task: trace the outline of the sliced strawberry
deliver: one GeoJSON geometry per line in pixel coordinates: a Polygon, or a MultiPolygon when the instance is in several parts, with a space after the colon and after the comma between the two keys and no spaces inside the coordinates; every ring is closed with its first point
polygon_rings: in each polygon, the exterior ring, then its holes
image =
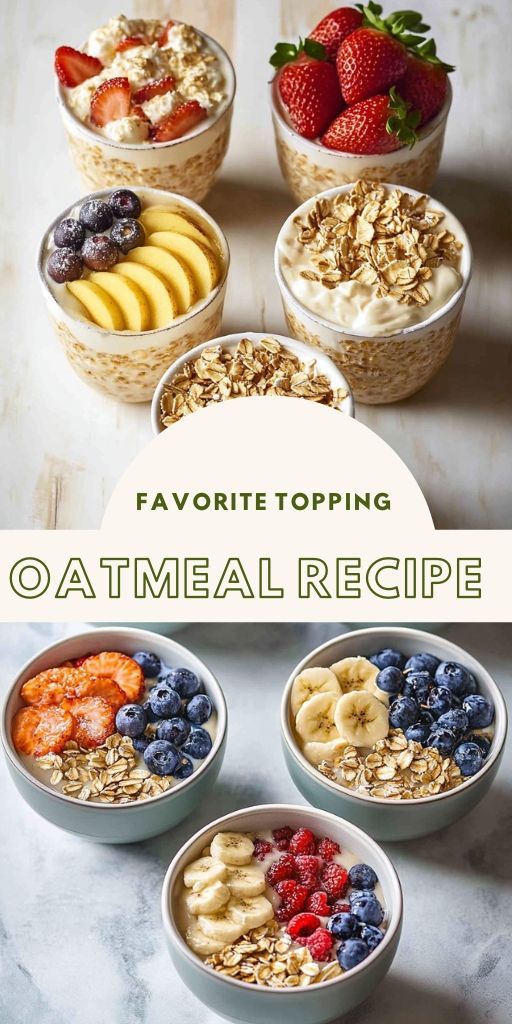
{"type": "Polygon", "coordinates": [[[93,696],[68,699],[63,702],[62,708],[70,714],[73,724],[73,737],[79,746],[89,749],[95,748],[102,745],[105,741],[115,730],[115,710],[107,701],[100,697],[93,696]]]}
{"type": "Polygon", "coordinates": [[[166,46],[169,41],[169,34],[170,30],[174,27],[175,21],[169,20],[166,24],[163,30],[157,39],[157,42],[160,47],[166,46]]]}
{"type": "Polygon", "coordinates": [[[91,99],[90,114],[92,123],[101,128],[111,121],[128,116],[131,104],[131,88],[128,78],[119,77],[109,79],[102,83],[94,93],[91,99]]]}
{"type": "Polygon", "coordinates": [[[77,658],[73,660],[71,664],[75,667],[81,667],[90,655],[88,654],[81,657],[77,658]]]}
{"type": "Polygon", "coordinates": [[[94,677],[86,672],[81,681],[77,683],[75,690],[76,697],[100,697],[112,706],[116,711],[126,703],[126,695],[119,685],[112,680],[106,677],[94,677]]]}
{"type": "Polygon", "coordinates": [[[163,78],[152,81],[138,90],[133,95],[133,104],[141,104],[157,96],[175,90],[176,86],[176,80],[172,75],[168,75],[163,78]]]}
{"type": "Polygon", "coordinates": [[[150,118],[148,118],[142,106],[138,105],[132,105],[130,110],[131,115],[136,116],[147,122],[149,124],[151,123],[150,118]]]}
{"type": "Polygon", "coordinates": [[[59,705],[66,697],[74,694],[74,685],[76,670],[71,667],[62,666],[44,671],[26,681],[21,688],[21,697],[28,705],[59,705]]]}
{"type": "Polygon", "coordinates": [[[54,67],[57,75],[62,84],[68,87],[74,87],[101,72],[103,65],[99,59],[68,46],[61,46],[56,50],[54,60],[54,67]]]}
{"type": "Polygon", "coordinates": [[[51,753],[60,753],[68,741],[72,738],[74,730],[74,723],[73,718],[69,712],[61,707],[41,706],[37,707],[26,707],[19,710],[14,717],[12,725],[12,740],[17,751],[24,754],[39,757],[51,753]]]}
{"type": "Polygon", "coordinates": [[[156,142],[167,142],[181,137],[189,132],[207,116],[207,112],[195,99],[182,104],[160,122],[153,126],[151,133],[152,140],[156,142]]]}
{"type": "Polygon", "coordinates": [[[112,680],[121,688],[129,702],[136,702],[142,694],[144,689],[144,676],[141,668],[133,659],[119,652],[112,651],[108,652],[102,652],[87,659],[84,663],[84,667],[91,675],[112,680]]]}
{"type": "Polygon", "coordinates": [[[117,44],[116,48],[116,52],[122,52],[127,50],[138,46],[147,45],[148,41],[144,37],[140,36],[129,36],[124,38],[117,44]]]}

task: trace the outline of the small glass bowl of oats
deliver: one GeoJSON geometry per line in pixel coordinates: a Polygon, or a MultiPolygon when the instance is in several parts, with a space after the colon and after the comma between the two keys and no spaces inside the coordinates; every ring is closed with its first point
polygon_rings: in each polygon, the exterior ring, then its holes
{"type": "Polygon", "coordinates": [[[472,255],[469,239],[460,222],[438,201],[404,186],[359,180],[354,184],[328,190],[302,204],[288,217],[278,236],[275,251],[275,270],[290,334],[325,351],[347,377],[355,399],[365,404],[387,404],[412,396],[433,378],[450,354],[457,333],[472,269],[472,255]]]}
{"type": "MultiPolygon", "coordinates": [[[[320,1024],[337,1019],[367,998],[389,970],[398,947],[402,921],[402,899],[400,883],[392,863],[382,849],[362,831],[332,814],[301,806],[273,804],[244,808],[212,822],[189,839],[174,858],[165,877],[162,894],[162,915],[167,948],[177,973],[202,1003],[225,1018],[264,1024],[269,1021],[300,1019],[301,1024],[320,1024]],[[286,875],[286,859],[293,859],[292,849],[305,850],[310,839],[325,838],[316,847],[318,856],[302,855],[302,867],[308,860],[325,873],[324,883],[333,896],[332,909],[339,914],[335,892],[343,891],[351,899],[351,867],[366,871],[376,897],[361,911],[363,918],[380,921],[378,926],[359,925],[348,915],[359,939],[346,942],[337,936],[333,915],[301,914],[299,922],[286,903],[286,895],[279,882],[270,885],[268,871],[286,875]],[[222,903],[225,888],[236,889],[227,907],[195,917],[197,907],[222,903]],[[206,872],[211,880],[203,887],[201,880],[192,891],[186,886],[206,872]],[[240,934],[239,921],[251,932],[238,941],[233,936],[240,934]],[[288,929],[300,931],[301,943],[292,942],[288,929]],[[375,940],[369,956],[363,934],[375,940]],[[233,863],[218,865],[218,854],[233,863]],[[266,922],[249,929],[251,919],[266,922]],[[322,866],[324,853],[329,861],[322,866]]],[[[283,881],[288,893],[297,883],[283,881]]],[[[316,898],[325,902],[326,893],[316,893],[316,898]]]]}
{"type": "Polygon", "coordinates": [[[1,737],[9,773],[22,799],[43,818],[67,831],[98,843],[136,843],[169,830],[191,813],[214,786],[222,764],[226,743],[227,711],[222,690],[209,668],[192,652],[168,638],[146,630],[129,627],[102,627],[65,638],[44,648],[21,668],[4,699],[1,728],[1,737]]]}
{"type": "Polygon", "coordinates": [[[57,99],[72,159],[88,189],[125,185],[142,185],[170,190],[200,202],[209,190],[225,156],[228,146],[236,85],[234,69],[226,52],[216,41],[191,26],[175,20],[128,19],[121,14],[93,31],[80,51],[67,46],[57,48],[55,59],[57,99]]]}
{"type": "Polygon", "coordinates": [[[332,639],[306,656],[292,672],[284,689],[281,707],[281,733],[286,766],[297,788],[310,803],[348,819],[381,841],[408,840],[448,827],[482,801],[497,774],[503,752],[507,728],[507,710],[499,688],[485,667],[473,655],[440,636],[407,627],[383,626],[353,631],[332,639]],[[410,671],[414,672],[405,689],[405,697],[397,697],[379,687],[379,664],[401,668],[402,684],[410,671]],[[451,696],[439,680],[445,674],[456,673],[451,696]],[[481,702],[489,718],[486,729],[477,725],[481,702]],[[457,673],[461,673],[461,686],[474,696],[457,697],[457,673]],[[408,720],[419,728],[414,740],[406,736],[408,720]],[[401,727],[394,726],[399,700],[401,727]],[[443,715],[453,709],[448,721],[443,715]],[[409,695],[416,688],[415,698],[409,695]]]}
{"type": "Polygon", "coordinates": [[[350,388],[344,376],[330,358],[311,346],[284,336],[250,332],[243,332],[218,338],[198,346],[178,359],[165,373],[158,384],[153,399],[151,413],[153,432],[158,434],[190,413],[232,398],[274,396],[304,398],[354,417],[354,407],[350,388]]]}

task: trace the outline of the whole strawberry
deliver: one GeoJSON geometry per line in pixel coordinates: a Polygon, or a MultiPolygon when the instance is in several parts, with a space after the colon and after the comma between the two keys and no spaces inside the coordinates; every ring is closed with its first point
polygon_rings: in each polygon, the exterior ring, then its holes
{"type": "Polygon", "coordinates": [[[321,141],[326,147],[340,151],[362,155],[370,155],[388,153],[398,149],[405,145],[412,146],[416,140],[415,130],[419,123],[420,113],[409,109],[393,87],[388,95],[377,95],[355,104],[341,113],[332,123],[323,136],[321,141]]]}
{"type": "Polygon", "coordinates": [[[363,14],[354,7],[342,7],[332,11],[321,20],[309,35],[309,38],[321,43],[326,49],[329,60],[335,61],[338,49],[342,41],[352,32],[362,26],[363,14]]]}
{"type": "Polygon", "coordinates": [[[454,69],[440,60],[436,56],[434,41],[430,41],[417,49],[420,56],[409,56],[406,72],[399,84],[400,93],[404,100],[421,113],[420,125],[424,124],[434,117],[441,109],[446,99],[448,81],[447,72],[454,69]]]}
{"type": "Polygon", "coordinates": [[[346,38],[339,48],[336,63],[343,99],[349,104],[354,104],[373,96],[384,93],[403,76],[407,68],[408,57],[406,48],[401,42],[384,32],[371,28],[361,28],[346,38]]]}
{"type": "Polygon", "coordinates": [[[338,77],[334,65],[327,60],[327,55],[323,46],[313,40],[307,39],[298,45],[283,43],[278,43],[270,62],[274,67],[279,68],[278,87],[281,98],[287,109],[291,125],[301,135],[310,139],[318,138],[342,108],[343,104],[338,77]]]}

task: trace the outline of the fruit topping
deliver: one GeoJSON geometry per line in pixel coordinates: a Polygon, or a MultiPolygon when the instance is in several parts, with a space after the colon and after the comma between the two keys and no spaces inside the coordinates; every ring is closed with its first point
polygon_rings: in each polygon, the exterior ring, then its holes
{"type": "Polygon", "coordinates": [[[287,927],[287,932],[293,939],[306,938],[313,934],[321,925],[321,922],[315,914],[307,913],[299,913],[290,920],[287,927]]]}
{"type": "Polygon", "coordinates": [[[124,693],[118,685],[111,679],[91,676],[89,673],[85,673],[74,685],[74,695],[77,697],[101,697],[117,711],[125,702],[126,698],[124,693]]]}
{"type": "Polygon", "coordinates": [[[316,838],[312,831],[306,828],[300,828],[294,832],[290,840],[289,847],[289,852],[294,855],[313,854],[316,848],[316,838]]]}
{"type": "Polygon", "coordinates": [[[148,45],[148,40],[139,35],[140,36],[127,36],[120,40],[116,47],[116,52],[122,52],[135,47],[148,45]]]}
{"type": "Polygon", "coordinates": [[[63,701],[61,707],[70,713],[74,722],[73,737],[80,746],[89,749],[101,746],[114,730],[115,720],[115,710],[107,701],[100,697],[79,697],[63,701]]]}
{"type": "Polygon", "coordinates": [[[12,740],[17,751],[24,754],[39,757],[51,753],[60,753],[68,741],[72,738],[74,731],[74,719],[63,707],[45,706],[23,707],[15,714],[12,725],[12,740]]]}
{"type": "Polygon", "coordinates": [[[107,235],[100,234],[88,237],[82,247],[81,254],[83,261],[88,268],[92,270],[103,271],[109,270],[117,262],[119,255],[117,246],[114,243],[107,235]]]}
{"type": "Polygon", "coordinates": [[[91,675],[112,678],[123,691],[130,702],[135,702],[141,697],[144,687],[144,678],[140,666],[131,658],[119,652],[111,651],[97,654],[86,659],[84,666],[91,675]]]}
{"type": "Polygon", "coordinates": [[[75,684],[77,673],[73,668],[59,667],[46,670],[27,680],[21,687],[20,695],[25,703],[33,705],[59,705],[67,695],[75,695],[75,684]]]}
{"type": "Polygon", "coordinates": [[[448,82],[447,75],[442,66],[420,58],[410,56],[408,62],[407,69],[399,84],[400,93],[405,102],[412,108],[420,112],[420,125],[424,124],[433,118],[442,108],[446,98],[448,82]]]}
{"type": "Polygon", "coordinates": [[[481,695],[477,694],[470,694],[463,699],[462,707],[468,718],[470,729],[485,728],[493,723],[494,715],[494,708],[491,702],[481,695]]]}
{"type": "Polygon", "coordinates": [[[139,89],[134,93],[132,98],[134,104],[142,104],[152,99],[157,96],[162,95],[171,91],[175,91],[176,87],[176,81],[173,75],[168,75],[164,77],[150,82],[139,89]]]}
{"type": "Polygon", "coordinates": [[[333,937],[326,928],[319,927],[310,935],[306,938],[306,946],[314,960],[318,962],[323,962],[329,960],[331,956],[331,952],[333,945],[333,937]]]}
{"type": "Polygon", "coordinates": [[[284,854],[271,864],[266,873],[266,877],[268,884],[274,886],[280,881],[293,878],[295,870],[295,858],[290,854],[284,854]]]}
{"type": "Polygon", "coordinates": [[[200,727],[193,726],[189,736],[182,748],[183,753],[197,760],[201,760],[207,757],[212,748],[212,739],[208,732],[200,727]]]}
{"type": "Polygon", "coordinates": [[[273,66],[280,69],[278,76],[278,86],[281,99],[286,106],[291,123],[297,132],[306,138],[313,139],[321,135],[340,111],[343,103],[335,67],[327,59],[327,54],[322,45],[309,38],[297,45],[284,43],[278,43],[270,62],[273,66]]]}
{"type": "Polygon", "coordinates": [[[200,687],[200,683],[196,674],[187,668],[179,667],[166,670],[160,677],[162,681],[176,691],[180,697],[184,699],[192,697],[199,693],[200,687]]]}
{"type": "Polygon", "coordinates": [[[321,874],[321,882],[329,898],[334,899],[338,899],[346,895],[348,887],[348,873],[342,866],[334,862],[329,862],[324,865],[321,874]]]}
{"type": "Polygon", "coordinates": [[[349,871],[348,876],[351,887],[357,889],[374,890],[378,879],[374,869],[366,863],[359,863],[352,866],[349,871]]]}
{"type": "Polygon", "coordinates": [[[365,924],[380,925],[384,918],[384,911],[380,902],[372,892],[367,894],[362,894],[352,901],[352,912],[360,922],[365,924]]]}
{"type": "Polygon", "coordinates": [[[288,850],[289,844],[293,834],[293,829],[287,826],[286,826],[272,830],[272,836],[276,846],[280,850],[288,850]]]}
{"type": "Polygon", "coordinates": [[[314,40],[323,45],[330,61],[335,61],[338,49],[345,38],[361,26],[363,18],[362,13],[353,7],[342,7],[331,12],[325,16],[309,34],[308,38],[314,40]]]}
{"type": "Polygon", "coordinates": [[[143,226],[138,220],[127,218],[115,222],[110,233],[110,237],[118,249],[125,255],[131,250],[139,246],[143,246],[145,241],[145,232],[143,226]]]}
{"type": "Polygon", "coordinates": [[[334,857],[336,855],[340,853],[340,845],[328,837],[324,837],[319,842],[317,846],[317,855],[326,861],[331,861],[334,857]]]}
{"type": "Polygon", "coordinates": [[[386,91],[405,74],[408,62],[407,51],[404,45],[397,39],[385,32],[369,28],[361,28],[344,40],[337,53],[336,64],[342,95],[346,103],[354,104],[386,91]]]}
{"type": "Polygon", "coordinates": [[[147,718],[143,707],[138,704],[135,703],[131,704],[124,704],[117,712],[115,720],[116,729],[122,735],[132,737],[130,738],[141,736],[145,731],[147,724],[147,718]]]}
{"type": "Polygon", "coordinates": [[[47,271],[52,280],[58,283],[63,283],[70,282],[80,279],[83,273],[83,262],[80,255],[73,249],[69,247],[62,247],[54,250],[50,255],[47,262],[47,271]]]}
{"type": "Polygon", "coordinates": [[[167,741],[157,739],[150,743],[143,752],[144,761],[148,769],[155,774],[161,776],[172,775],[180,763],[180,754],[174,745],[167,741]]]}
{"type": "Polygon", "coordinates": [[[406,664],[406,657],[398,650],[390,648],[385,648],[369,656],[369,660],[381,670],[389,666],[394,666],[402,670],[406,664]]]}
{"type": "Polygon", "coordinates": [[[109,204],[97,198],[93,198],[82,204],[79,213],[79,222],[88,230],[92,232],[102,232],[110,228],[113,222],[113,213],[109,204]]]}
{"type": "Polygon", "coordinates": [[[175,140],[190,132],[203,120],[207,117],[207,111],[195,100],[190,100],[181,104],[172,112],[151,128],[151,137],[154,142],[161,143],[175,140]]]}
{"type": "Polygon", "coordinates": [[[124,77],[106,79],[94,93],[91,99],[90,114],[92,123],[98,127],[103,127],[111,121],[120,119],[128,116],[130,112],[131,100],[131,89],[129,79],[124,77]]]}
{"type": "Polygon", "coordinates": [[[347,971],[355,967],[369,956],[371,950],[362,939],[356,938],[346,940],[339,948],[337,952],[337,956],[339,963],[343,970],[347,971]]]}
{"type": "Polygon", "coordinates": [[[335,938],[345,940],[357,935],[360,927],[360,923],[355,915],[349,909],[348,911],[335,913],[329,920],[328,925],[329,930],[335,938]]]}
{"type": "Polygon", "coordinates": [[[85,239],[86,235],[85,226],[77,220],[73,218],[65,218],[56,226],[53,238],[55,246],[60,247],[66,247],[76,251],[79,251],[85,239]]]}
{"type": "Polygon", "coordinates": [[[268,855],[272,853],[274,848],[272,844],[269,841],[257,838],[254,843],[254,856],[257,860],[264,861],[268,855]]]}
{"type": "Polygon", "coordinates": [[[72,88],[99,74],[103,68],[101,61],[94,57],[77,50],[69,46],[61,46],[55,51],[54,65],[57,76],[62,84],[72,88]]]}
{"type": "Polygon", "coordinates": [[[178,766],[174,769],[174,778],[180,781],[184,780],[191,776],[194,770],[193,762],[187,757],[183,755],[180,755],[178,766]]]}
{"type": "Polygon", "coordinates": [[[308,894],[307,887],[292,879],[287,879],[276,883],[275,890],[280,899],[280,905],[278,909],[279,919],[284,922],[290,920],[293,916],[298,914],[304,908],[308,894]]]}
{"type": "Polygon", "coordinates": [[[384,937],[384,931],[373,925],[364,925],[361,929],[361,938],[367,945],[370,951],[373,951],[380,943],[384,937]]]}
{"type": "Polygon", "coordinates": [[[474,742],[464,742],[455,748],[453,756],[456,763],[464,777],[469,777],[477,773],[483,765],[484,757],[485,756],[480,746],[474,742]]]}
{"type": "Polygon", "coordinates": [[[187,719],[194,724],[201,725],[208,721],[212,714],[213,710],[213,706],[211,701],[207,695],[203,694],[198,694],[189,700],[185,712],[187,719]]]}
{"type": "MultiPolygon", "coordinates": [[[[155,678],[159,675],[162,666],[160,658],[152,652],[148,651],[142,651],[134,653],[132,658],[141,668],[145,678],[155,678]]],[[[129,212],[121,212],[125,202],[124,196],[132,197],[139,202],[138,197],[127,190],[120,190],[116,193],[113,193],[109,201],[113,208],[116,216],[125,217],[135,217],[139,215],[134,208],[129,212]],[[112,202],[113,196],[121,196],[119,201],[121,209],[117,213],[112,202]]],[[[139,214],[140,212],[140,203],[139,205],[139,214]]],[[[117,199],[115,204],[117,207],[117,199]]]]}
{"type": "Polygon", "coordinates": [[[164,683],[159,683],[150,691],[149,700],[150,706],[154,713],[158,718],[166,718],[174,716],[180,711],[181,705],[181,700],[179,694],[169,686],[164,683]]]}
{"type": "Polygon", "coordinates": [[[171,20],[168,20],[164,28],[158,37],[157,42],[160,47],[164,47],[168,44],[169,40],[169,34],[171,30],[174,26],[175,22],[171,20]]]}
{"type": "Polygon", "coordinates": [[[318,886],[318,879],[321,863],[320,859],[313,855],[298,855],[295,859],[295,875],[299,882],[306,887],[309,892],[314,891],[318,886]]]}
{"type": "Polygon", "coordinates": [[[185,719],[176,716],[169,719],[162,720],[158,723],[156,734],[158,739],[166,740],[172,743],[176,746],[182,746],[189,737],[191,728],[189,724],[185,719]]]}
{"type": "Polygon", "coordinates": [[[376,95],[350,106],[335,119],[322,137],[322,143],[329,148],[362,155],[367,154],[380,154],[394,151],[405,145],[413,146],[417,138],[416,130],[421,115],[416,111],[410,111],[393,86],[389,95],[376,95]]]}
{"type": "Polygon", "coordinates": [[[331,911],[326,892],[322,890],[317,890],[309,895],[306,902],[305,909],[306,911],[321,917],[329,916],[331,911]]]}
{"type": "MultiPolygon", "coordinates": [[[[135,219],[140,216],[142,208],[140,200],[136,193],[128,189],[117,189],[111,193],[107,202],[115,218],[123,218],[135,219]]],[[[150,659],[152,664],[156,664],[159,659],[154,655],[149,652],[139,652],[139,655],[134,655],[135,661],[140,657],[150,659]]]]}

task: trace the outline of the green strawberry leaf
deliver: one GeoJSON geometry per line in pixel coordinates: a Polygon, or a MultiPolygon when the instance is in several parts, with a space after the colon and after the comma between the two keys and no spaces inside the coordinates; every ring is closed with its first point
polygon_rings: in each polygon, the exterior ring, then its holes
{"type": "Polygon", "coordinates": [[[382,6],[372,0],[366,5],[359,3],[355,5],[363,14],[363,27],[370,27],[386,33],[399,41],[413,54],[441,68],[447,72],[455,71],[454,67],[440,60],[437,56],[434,39],[426,40],[421,33],[430,32],[430,26],[424,23],[420,13],[412,10],[398,10],[386,17],[382,17],[382,6]]]}
{"type": "Polygon", "coordinates": [[[449,73],[454,71],[455,67],[444,62],[437,56],[435,40],[431,39],[419,45],[413,47],[413,52],[422,59],[434,65],[442,68],[445,72],[449,73]]]}
{"type": "Polygon", "coordinates": [[[315,40],[307,38],[304,42],[300,37],[298,45],[292,43],[282,42],[277,43],[269,62],[273,67],[280,68],[287,64],[296,60],[301,53],[305,53],[311,57],[320,60],[328,60],[327,52],[324,46],[315,40]]]}
{"type": "Polygon", "coordinates": [[[306,54],[311,57],[318,60],[327,60],[328,56],[327,51],[324,45],[317,41],[308,37],[304,42],[303,49],[306,54]]]}
{"type": "Polygon", "coordinates": [[[398,92],[396,87],[392,87],[389,92],[389,106],[393,112],[388,118],[386,125],[386,132],[389,134],[396,134],[401,143],[412,149],[418,138],[416,130],[421,119],[421,115],[420,111],[411,109],[409,104],[405,102],[398,92]]]}

